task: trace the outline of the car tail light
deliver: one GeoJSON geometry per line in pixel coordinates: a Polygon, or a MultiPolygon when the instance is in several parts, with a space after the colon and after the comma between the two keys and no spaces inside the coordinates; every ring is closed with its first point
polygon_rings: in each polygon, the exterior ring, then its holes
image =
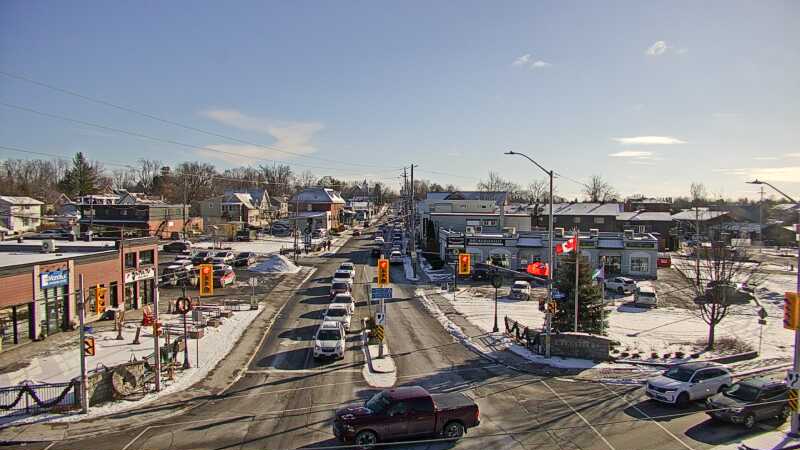
{"type": "Polygon", "coordinates": [[[475,421],[478,422],[480,418],[480,412],[478,408],[476,406],[475,417],[475,421]]]}

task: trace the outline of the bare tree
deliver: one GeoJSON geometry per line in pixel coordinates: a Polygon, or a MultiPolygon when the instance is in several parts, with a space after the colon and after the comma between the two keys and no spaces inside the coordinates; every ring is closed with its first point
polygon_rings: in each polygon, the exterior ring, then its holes
{"type": "Polygon", "coordinates": [[[136,190],[140,191],[148,195],[152,195],[154,193],[155,185],[155,181],[160,174],[162,165],[162,161],[154,160],[138,159],[138,166],[136,169],[135,178],[136,190]]]}
{"type": "Polygon", "coordinates": [[[618,195],[613,187],[599,175],[593,175],[588,184],[584,187],[583,192],[587,197],[589,202],[605,202],[614,200],[618,195]]]}
{"type": "Polygon", "coordinates": [[[311,171],[307,170],[299,175],[296,179],[296,189],[298,190],[316,185],[317,183],[317,178],[311,171]]]}
{"type": "Polygon", "coordinates": [[[281,196],[290,194],[292,190],[292,184],[294,180],[294,175],[289,165],[277,165],[273,164],[272,166],[264,165],[258,166],[267,184],[268,193],[272,196],[281,196]]]}
{"type": "Polygon", "coordinates": [[[521,190],[519,185],[515,183],[505,179],[498,173],[490,170],[488,174],[488,178],[485,180],[481,180],[477,185],[478,190],[488,192],[507,192],[512,195],[515,194],[521,190]]]}
{"type": "Polygon", "coordinates": [[[701,203],[705,202],[707,196],[707,192],[705,187],[703,183],[699,182],[692,182],[690,186],[690,199],[694,207],[695,206],[700,206],[701,203]]]}
{"type": "Polygon", "coordinates": [[[713,350],[715,342],[715,332],[716,328],[728,314],[732,306],[739,304],[747,304],[753,297],[744,286],[758,284],[764,277],[759,264],[748,263],[746,254],[740,250],[733,249],[722,242],[714,242],[710,246],[696,247],[695,249],[701,261],[701,271],[700,282],[694,285],[696,297],[695,301],[699,306],[701,317],[709,327],[707,343],[707,350],[713,350]]]}
{"type": "Polygon", "coordinates": [[[111,176],[112,184],[113,188],[118,189],[134,190],[137,186],[136,181],[136,174],[134,171],[127,169],[115,169],[111,171],[111,176]]]}
{"type": "Polygon", "coordinates": [[[529,198],[529,203],[539,202],[543,202],[547,201],[549,194],[549,186],[547,181],[543,180],[536,180],[528,185],[526,193],[529,198]]]}

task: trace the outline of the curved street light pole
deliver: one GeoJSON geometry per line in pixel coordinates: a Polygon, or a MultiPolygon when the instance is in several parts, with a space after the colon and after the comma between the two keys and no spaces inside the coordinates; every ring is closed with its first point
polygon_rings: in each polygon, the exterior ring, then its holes
{"type": "MultiPolygon", "coordinates": [[[[767,182],[756,179],[747,183],[749,184],[764,185],[768,186],[795,204],[798,209],[798,222],[795,226],[796,233],[800,237],[800,203],[779,189],[767,182]]],[[[794,355],[793,370],[795,373],[800,372],[800,332],[795,329],[794,355]]],[[[790,435],[795,437],[800,436],[800,417],[797,412],[793,412],[792,415],[790,435]]],[[[800,240],[798,243],[798,255],[797,268],[798,270],[796,292],[800,292],[800,240]]]]}
{"type": "Polygon", "coordinates": [[[554,171],[546,169],[526,154],[509,150],[505,155],[518,155],[524,157],[548,175],[549,179],[549,200],[548,229],[548,275],[547,298],[547,306],[545,316],[545,358],[550,358],[550,339],[552,316],[550,306],[553,301],[552,297],[554,264],[553,245],[553,241],[554,237],[553,232],[553,185],[554,171]]]}

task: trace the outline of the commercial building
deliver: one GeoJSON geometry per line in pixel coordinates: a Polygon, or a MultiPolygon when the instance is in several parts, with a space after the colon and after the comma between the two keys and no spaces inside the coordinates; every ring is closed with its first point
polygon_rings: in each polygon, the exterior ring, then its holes
{"type": "Polygon", "coordinates": [[[158,263],[158,243],[154,237],[121,241],[70,242],[26,240],[24,244],[0,243],[0,334],[4,348],[42,338],[77,326],[78,320],[77,300],[81,275],[84,280],[85,316],[87,321],[98,320],[109,308],[137,309],[152,302],[157,294],[156,270],[158,263]],[[97,287],[107,289],[106,304],[94,301],[97,287]]]}
{"type": "Polygon", "coordinates": [[[94,205],[84,208],[83,215],[79,221],[83,232],[91,228],[96,235],[111,237],[118,236],[124,226],[126,236],[136,235],[141,237],[154,236],[165,239],[174,238],[184,231],[184,218],[186,218],[186,230],[202,229],[202,220],[197,218],[189,218],[189,205],[173,205],[158,203],[147,203],[143,204],[112,204],[94,205]]]}
{"type": "Polygon", "coordinates": [[[679,242],[674,222],[669,212],[653,212],[640,210],[638,211],[620,213],[616,218],[617,229],[614,231],[623,232],[626,230],[631,230],[638,234],[651,234],[659,240],[659,251],[675,251],[679,246],[679,242]]]}
{"type": "MultiPolygon", "coordinates": [[[[343,212],[346,202],[337,191],[328,188],[315,187],[311,188],[307,188],[294,195],[290,200],[289,205],[289,209],[297,215],[303,216],[298,213],[326,212],[331,213],[327,217],[328,220],[327,229],[333,229],[337,230],[341,228],[343,219],[343,212]]],[[[289,220],[293,220],[290,216],[289,220]]]]}
{"type": "MultiPolygon", "coordinates": [[[[489,261],[500,262],[510,270],[524,270],[528,264],[539,261],[547,262],[549,248],[548,233],[544,231],[521,232],[510,234],[474,234],[457,232],[443,229],[440,233],[439,249],[440,257],[444,260],[452,262],[456,260],[458,253],[466,252],[471,254],[472,263],[489,261]]],[[[622,275],[646,278],[655,278],[657,274],[658,239],[650,234],[637,234],[629,231],[623,233],[593,231],[579,234],[581,255],[587,258],[592,267],[599,267],[605,257],[606,276],[622,275]]],[[[564,242],[574,236],[572,232],[557,228],[555,232],[553,246],[564,242]]],[[[558,267],[559,257],[554,265],[558,267]]]]}
{"type": "MultiPolygon", "coordinates": [[[[616,217],[623,211],[623,205],[620,203],[560,203],[553,205],[553,212],[554,227],[564,228],[566,230],[577,229],[581,231],[587,232],[592,229],[596,229],[602,232],[613,232],[617,231],[616,217]]],[[[549,203],[542,206],[543,211],[540,219],[542,224],[547,224],[549,219],[549,203]]]]}

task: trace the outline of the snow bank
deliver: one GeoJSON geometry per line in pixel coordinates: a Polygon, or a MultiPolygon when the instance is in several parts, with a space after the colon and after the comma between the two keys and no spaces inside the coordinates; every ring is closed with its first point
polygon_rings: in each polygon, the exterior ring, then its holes
{"type": "Polygon", "coordinates": [[[404,260],[404,264],[405,278],[410,281],[416,281],[420,278],[414,275],[414,270],[412,264],[411,258],[405,255],[404,260]]]}
{"type": "Polygon", "coordinates": [[[428,298],[423,289],[417,289],[415,292],[415,296],[419,298],[424,308],[458,341],[464,345],[478,352],[485,352],[481,348],[471,341],[471,339],[465,334],[461,328],[444,315],[436,303],[428,298]]]}
{"type": "Polygon", "coordinates": [[[300,269],[300,268],[283,255],[272,255],[248,269],[250,272],[263,273],[297,273],[300,269]]]}

